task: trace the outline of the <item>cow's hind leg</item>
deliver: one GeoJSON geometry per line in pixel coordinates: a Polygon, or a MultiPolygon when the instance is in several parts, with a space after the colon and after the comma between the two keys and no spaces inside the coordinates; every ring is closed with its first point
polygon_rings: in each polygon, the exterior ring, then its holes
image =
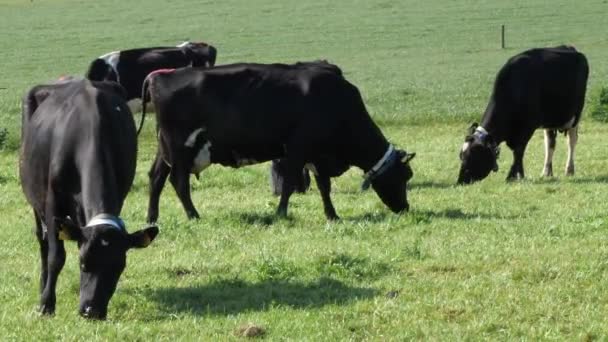
{"type": "Polygon", "coordinates": [[[574,157],[575,147],[577,143],[578,137],[578,126],[568,129],[566,133],[568,138],[568,154],[566,168],[565,172],[567,176],[571,176],[575,174],[574,157]]]}
{"type": "Polygon", "coordinates": [[[157,221],[159,214],[159,206],[160,196],[165,184],[167,178],[171,170],[171,168],[163,161],[158,152],[156,157],[149,172],[150,187],[149,191],[150,193],[148,210],[147,221],[149,223],[153,223],[157,221]]]}
{"type": "Polygon", "coordinates": [[[34,215],[36,227],[35,228],[35,234],[37,239],[39,243],[41,260],[40,285],[40,295],[46,286],[48,275],[48,249],[47,230],[35,210],[34,211],[34,215]]]}
{"type": "Polygon", "coordinates": [[[315,175],[315,179],[322,198],[324,209],[325,214],[328,220],[338,220],[339,218],[336,212],[330,197],[331,187],[331,181],[330,177],[321,175],[315,175]]]}
{"type": "Polygon", "coordinates": [[[545,156],[544,165],[542,176],[547,177],[553,177],[552,160],[556,145],[556,141],[557,131],[550,129],[545,129],[544,132],[545,156]]]}
{"type": "Polygon", "coordinates": [[[171,168],[170,176],[170,180],[186,212],[188,218],[191,219],[200,218],[200,217],[191,199],[190,186],[190,175],[186,168],[180,164],[176,163],[171,168]]]}
{"type": "Polygon", "coordinates": [[[295,186],[298,178],[302,176],[302,170],[304,166],[304,163],[295,158],[287,158],[286,163],[279,205],[277,209],[277,215],[283,217],[287,217],[287,211],[289,199],[295,190],[295,186]]]}
{"type": "Polygon", "coordinates": [[[40,310],[42,314],[52,315],[55,311],[56,299],[56,286],[58,277],[65,263],[66,255],[64,243],[58,236],[59,228],[56,224],[54,218],[57,212],[54,207],[55,202],[54,196],[48,200],[45,218],[46,227],[48,228],[46,236],[48,245],[47,262],[47,276],[44,288],[41,294],[40,310]]]}

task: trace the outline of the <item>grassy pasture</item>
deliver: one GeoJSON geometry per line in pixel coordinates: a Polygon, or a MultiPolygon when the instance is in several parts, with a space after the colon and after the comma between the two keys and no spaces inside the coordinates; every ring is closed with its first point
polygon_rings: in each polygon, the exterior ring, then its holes
{"type": "MultiPolygon", "coordinates": [[[[3,48],[0,81],[0,128],[8,128],[8,139],[0,154],[0,340],[235,340],[238,328],[251,322],[266,329],[265,337],[272,340],[536,339],[607,339],[608,222],[606,218],[608,156],[604,145],[608,126],[584,118],[580,132],[576,177],[564,178],[565,142],[560,136],[554,165],[560,169],[556,179],[539,179],[542,163],[542,132],[533,137],[526,156],[527,180],[513,184],[503,182],[512,157],[504,146],[499,172],[483,182],[469,187],[455,187],[459,149],[466,126],[482,115],[496,71],[510,55],[530,47],[571,43],[588,55],[591,71],[586,112],[607,79],[608,41],[604,30],[608,5],[604,0],[460,1],[236,1],[77,1],[73,0],[33,1],[0,0],[0,44],[3,48]],[[273,214],[279,200],[269,193],[267,164],[236,170],[212,167],[193,183],[193,199],[204,218],[188,222],[170,186],[161,199],[161,234],[149,249],[131,252],[129,263],[111,303],[107,322],[86,322],[77,316],[78,286],[77,249],[69,245],[68,259],[59,281],[56,317],[43,319],[37,315],[39,258],[32,215],[21,193],[17,170],[20,123],[20,97],[29,86],[67,74],[82,74],[93,57],[109,51],[138,46],[173,44],[188,39],[212,42],[219,50],[218,63],[243,61],[280,62],[325,58],[339,65],[363,93],[369,110],[392,142],[417,153],[409,195],[412,212],[401,216],[392,215],[372,192],[359,193],[361,171],[353,169],[333,182],[333,200],[342,222],[326,223],[318,191],[292,197],[289,219],[278,220],[273,214]],[[507,49],[500,50],[500,24],[507,25],[507,49]]],[[[147,207],[147,172],[155,149],[153,126],[149,117],[140,145],[137,176],[122,216],[132,231],[143,224],[147,207]]]]}

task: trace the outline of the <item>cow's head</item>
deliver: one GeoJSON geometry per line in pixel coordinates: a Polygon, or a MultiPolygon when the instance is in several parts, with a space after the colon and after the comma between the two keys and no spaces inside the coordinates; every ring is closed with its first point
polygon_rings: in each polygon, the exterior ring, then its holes
{"type": "Polygon", "coordinates": [[[476,123],[473,123],[470,128],[460,152],[461,166],[458,179],[458,184],[469,184],[484,179],[492,171],[498,171],[498,166],[497,161],[500,150],[496,141],[488,132],[476,123]]]}
{"type": "Polygon", "coordinates": [[[79,312],[83,317],[91,319],[105,319],[109,302],[116,288],[120,276],[126,265],[126,254],[129,249],[147,247],[154,239],[158,233],[158,227],[150,226],[142,230],[129,234],[120,219],[108,215],[108,217],[96,217],[85,227],[81,228],[69,218],[55,218],[55,223],[58,230],[60,239],[76,241],[79,247],[80,283],[80,303],[79,312]]]}
{"type": "Polygon", "coordinates": [[[216,61],[217,51],[215,47],[206,43],[202,42],[185,42],[177,46],[177,47],[181,48],[184,53],[190,60],[193,67],[210,67],[214,66],[216,61]]]}
{"type": "Polygon", "coordinates": [[[93,81],[111,81],[118,82],[118,76],[115,71],[113,67],[105,60],[101,58],[97,58],[90,64],[89,68],[86,73],[86,78],[93,81]]]}
{"type": "Polygon", "coordinates": [[[413,171],[408,163],[415,157],[416,153],[408,153],[402,150],[394,150],[391,145],[389,149],[382,159],[370,170],[364,176],[365,179],[361,188],[365,190],[371,186],[378,195],[384,204],[388,206],[391,211],[398,213],[409,210],[409,205],[407,199],[407,182],[413,177],[413,171]]]}

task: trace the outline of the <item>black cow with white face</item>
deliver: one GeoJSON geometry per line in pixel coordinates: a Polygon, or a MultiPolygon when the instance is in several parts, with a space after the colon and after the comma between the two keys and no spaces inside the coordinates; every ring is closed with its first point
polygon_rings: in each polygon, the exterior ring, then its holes
{"type": "Polygon", "coordinates": [[[120,276],[126,265],[126,253],[129,249],[147,247],[157,234],[159,229],[154,226],[129,234],[119,215],[135,174],[137,143],[134,121],[125,101],[126,97],[123,87],[113,82],[96,82],[66,78],[60,83],[34,86],[23,99],[22,127],[22,141],[19,166],[21,182],[24,193],[33,210],[36,226],[35,232],[40,245],[41,261],[41,290],[40,309],[43,314],[53,314],[55,310],[57,280],[66,258],[64,241],[73,240],[79,245],[80,285],[80,314],[86,318],[101,319],[106,318],[108,303],[115,290],[120,276]]]}
{"type": "Polygon", "coordinates": [[[110,52],[94,60],[90,65],[86,75],[88,79],[95,81],[116,81],[126,89],[130,108],[134,112],[139,109],[142,84],[147,75],[156,70],[170,68],[179,68],[188,66],[197,67],[211,67],[215,65],[217,54],[216,48],[206,43],[200,42],[185,42],[175,47],[157,47],[141,48],[110,52]]]}
{"type": "Polygon", "coordinates": [[[498,73],[490,100],[480,125],[475,123],[470,128],[460,152],[461,166],[457,183],[466,184],[484,179],[490,172],[498,170],[497,159],[499,155],[499,146],[504,140],[513,152],[514,160],[506,180],[512,180],[524,177],[523,156],[528,142],[537,128],[545,128],[545,161],[542,176],[552,176],[552,158],[555,147],[557,130],[564,131],[568,137],[568,158],[566,168],[566,175],[574,175],[574,151],[578,136],[578,125],[584,104],[589,67],[585,56],[572,47],[565,46],[550,48],[540,48],[528,50],[510,58],[498,73]]]}
{"type": "Polygon", "coordinates": [[[148,221],[157,221],[160,194],[168,176],[190,218],[199,217],[190,197],[189,175],[198,173],[212,164],[237,167],[285,157],[285,178],[277,211],[279,215],[287,215],[288,201],[305,164],[312,170],[323,201],[325,214],[328,219],[338,219],[330,197],[330,178],[339,176],[352,166],[357,166],[365,172],[364,188],[371,186],[387,206],[394,212],[401,212],[409,209],[406,193],[406,182],[414,175],[408,163],[415,154],[396,149],[387,140],[368,114],[358,89],[344,78],[337,66],[322,61],[293,64],[238,64],[221,66],[210,69],[190,68],[154,73],[146,79],[143,90],[146,98],[148,93],[156,109],[159,145],[156,159],[149,173],[151,182],[148,221]]]}

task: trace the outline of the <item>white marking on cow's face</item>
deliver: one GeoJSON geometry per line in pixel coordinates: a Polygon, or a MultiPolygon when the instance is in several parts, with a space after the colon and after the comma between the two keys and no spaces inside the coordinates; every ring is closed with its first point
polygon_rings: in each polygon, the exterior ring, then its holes
{"type": "Polygon", "coordinates": [[[187,147],[194,147],[197,138],[199,134],[205,131],[205,129],[204,127],[200,127],[202,128],[195,129],[188,137],[184,145],[187,147]]]}
{"type": "Polygon", "coordinates": [[[308,163],[303,166],[310,171],[315,175],[318,175],[318,172],[314,164],[310,163],[308,163]]]}
{"type": "Polygon", "coordinates": [[[206,142],[195,157],[193,165],[191,172],[195,174],[199,173],[206,168],[211,165],[211,154],[210,152],[211,142],[206,142]]]}

